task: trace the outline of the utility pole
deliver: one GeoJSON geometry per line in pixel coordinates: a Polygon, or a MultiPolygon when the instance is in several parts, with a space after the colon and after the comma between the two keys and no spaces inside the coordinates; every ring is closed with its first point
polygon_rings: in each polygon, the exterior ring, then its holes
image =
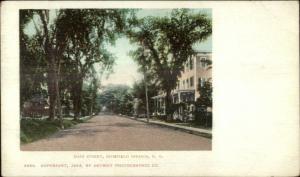
{"type": "Polygon", "coordinates": [[[147,79],[146,68],[144,71],[144,79],[145,89],[146,103],[147,117],[147,123],[149,123],[149,118],[150,118],[149,114],[149,110],[148,95],[148,90],[147,83],[147,79]]]}
{"type": "MultiPolygon", "coordinates": [[[[144,76],[145,92],[146,102],[147,118],[147,123],[149,123],[149,117],[150,119],[149,111],[148,94],[147,79],[147,69],[145,64],[144,69],[144,76]]],[[[144,49],[143,54],[145,61],[149,53],[148,49],[145,47],[144,42],[145,41],[141,41],[141,45],[142,45],[144,49]]]]}

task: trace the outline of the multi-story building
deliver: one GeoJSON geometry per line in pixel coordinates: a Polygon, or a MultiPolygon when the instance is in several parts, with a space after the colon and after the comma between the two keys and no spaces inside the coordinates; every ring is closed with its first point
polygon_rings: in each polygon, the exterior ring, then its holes
{"type": "MultiPolygon", "coordinates": [[[[211,66],[212,58],[211,52],[199,52],[190,58],[185,64],[184,69],[181,73],[180,77],[178,77],[177,87],[172,91],[172,95],[173,103],[186,103],[195,101],[201,95],[198,91],[198,85],[202,86],[206,80],[211,82],[212,76],[212,70],[211,66]]],[[[159,115],[165,115],[165,93],[160,92],[160,94],[151,98],[154,100],[156,109],[155,113],[159,115]]],[[[179,116],[183,111],[181,108],[178,112],[179,116]]],[[[193,109],[192,107],[187,109],[193,109]]]]}

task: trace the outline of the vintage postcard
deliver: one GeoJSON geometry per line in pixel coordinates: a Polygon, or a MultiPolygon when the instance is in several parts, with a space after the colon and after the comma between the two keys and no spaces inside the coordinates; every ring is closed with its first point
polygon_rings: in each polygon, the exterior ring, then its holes
{"type": "Polygon", "coordinates": [[[204,2],[190,1],[162,2],[108,1],[24,2],[3,2],[1,8],[1,105],[2,166],[3,176],[228,176],[295,175],[299,174],[299,69],[299,22],[297,2],[204,2]]]}

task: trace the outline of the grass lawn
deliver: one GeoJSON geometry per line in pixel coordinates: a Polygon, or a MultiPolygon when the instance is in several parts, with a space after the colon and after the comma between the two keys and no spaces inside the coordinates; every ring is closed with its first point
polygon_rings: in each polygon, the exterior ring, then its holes
{"type": "MultiPolygon", "coordinates": [[[[26,119],[21,119],[20,124],[20,137],[21,143],[27,143],[35,141],[39,139],[44,138],[50,135],[51,135],[61,129],[60,126],[59,120],[57,120],[51,121],[46,119],[42,120],[26,119]]],[[[79,123],[85,122],[88,119],[82,120],[68,120],[64,119],[63,122],[64,128],[66,129],[70,127],[79,123]]]]}
{"type": "Polygon", "coordinates": [[[184,122],[180,120],[176,119],[178,120],[170,119],[172,120],[166,120],[166,118],[153,117],[153,119],[159,121],[173,124],[178,125],[189,127],[198,128],[203,129],[210,130],[213,128],[210,126],[198,125],[194,122],[192,121],[184,122]]]}

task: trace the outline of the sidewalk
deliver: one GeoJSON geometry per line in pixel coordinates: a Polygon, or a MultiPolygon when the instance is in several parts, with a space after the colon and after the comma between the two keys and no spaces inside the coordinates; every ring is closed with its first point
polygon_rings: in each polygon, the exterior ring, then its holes
{"type": "MultiPolygon", "coordinates": [[[[203,129],[191,127],[183,126],[170,123],[163,122],[158,120],[149,119],[149,123],[154,125],[158,125],[163,127],[174,128],[172,129],[183,131],[191,134],[198,135],[209,138],[212,138],[212,131],[210,130],[203,129]]],[[[127,115],[121,115],[124,117],[129,118],[133,120],[139,121],[147,123],[147,119],[145,118],[137,118],[137,119],[133,117],[125,116],[127,115]]]]}

